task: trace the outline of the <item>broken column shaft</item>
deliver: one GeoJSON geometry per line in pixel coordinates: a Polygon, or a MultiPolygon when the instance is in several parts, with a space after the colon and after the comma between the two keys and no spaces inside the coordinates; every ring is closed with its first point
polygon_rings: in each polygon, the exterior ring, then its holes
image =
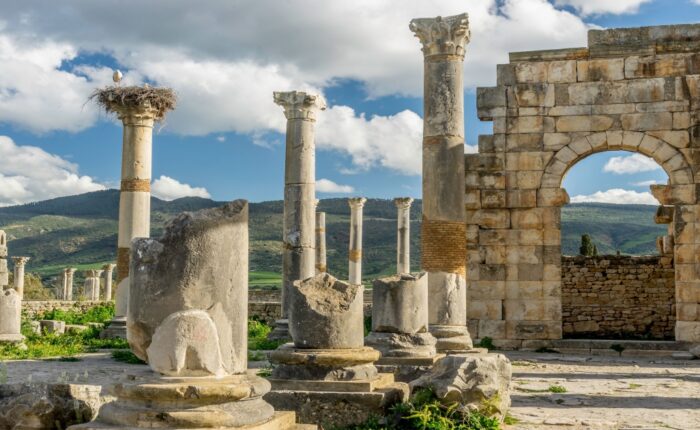
{"type": "Polygon", "coordinates": [[[21,300],[24,298],[24,287],[25,267],[26,263],[30,260],[30,257],[12,257],[14,264],[14,270],[13,274],[14,280],[14,288],[17,292],[21,300]]]}
{"type": "Polygon", "coordinates": [[[409,197],[393,199],[397,209],[397,274],[410,273],[410,210],[413,199],[409,197]]]}

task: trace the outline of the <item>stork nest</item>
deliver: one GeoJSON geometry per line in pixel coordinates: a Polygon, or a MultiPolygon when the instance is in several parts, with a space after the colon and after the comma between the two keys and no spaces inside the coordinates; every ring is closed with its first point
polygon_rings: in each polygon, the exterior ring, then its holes
{"type": "Polygon", "coordinates": [[[89,100],[94,101],[104,109],[107,113],[118,113],[130,108],[149,108],[155,112],[157,121],[163,120],[167,112],[174,109],[177,102],[177,98],[175,93],[172,89],[168,88],[132,86],[109,86],[101,89],[97,89],[90,95],[89,100]]]}

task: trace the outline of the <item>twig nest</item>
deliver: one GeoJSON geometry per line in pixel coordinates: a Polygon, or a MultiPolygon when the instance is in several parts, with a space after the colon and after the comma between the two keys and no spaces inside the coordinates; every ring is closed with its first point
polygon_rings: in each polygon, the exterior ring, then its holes
{"type": "Polygon", "coordinates": [[[91,95],[89,99],[94,100],[108,113],[115,113],[119,115],[131,110],[145,110],[150,111],[154,114],[156,122],[164,119],[167,112],[174,109],[176,105],[177,99],[175,92],[171,88],[153,87],[145,85],[143,87],[137,86],[110,86],[100,89],[95,90],[91,95]]]}

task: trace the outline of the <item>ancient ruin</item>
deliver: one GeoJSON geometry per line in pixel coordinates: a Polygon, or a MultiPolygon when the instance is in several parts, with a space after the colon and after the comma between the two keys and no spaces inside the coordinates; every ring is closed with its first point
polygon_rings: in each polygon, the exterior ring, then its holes
{"type": "Polygon", "coordinates": [[[310,278],[315,272],[315,151],[314,128],[318,111],[325,109],[326,103],[322,96],[295,91],[274,93],[274,102],[283,107],[287,121],[286,140],[284,201],[282,299],[283,308],[282,319],[277,322],[275,329],[271,334],[271,339],[289,339],[288,323],[289,305],[288,295],[294,281],[310,278]]]}
{"type": "Polygon", "coordinates": [[[14,288],[17,292],[21,300],[24,296],[25,268],[26,263],[31,259],[28,257],[12,257],[14,265],[13,274],[14,288]]]}
{"type": "Polygon", "coordinates": [[[326,240],[326,212],[316,212],[316,241],[315,245],[316,247],[315,260],[316,274],[325,272],[327,271],[326,240]]]}
{"type": "Polygon", "coordinates": [[[5,231],[0,230],[0,290],[2,290],[7,286],[9,281],[9,277],[7,261],[8,252],[7,243],[7,237],[5,231]]]}
{"type": "Polygon", "coordinates": [[[394,202],[397,208],[397,266],[396,273],[399,274],[410,273],[410,209],[414,199],[406,196],[401,198],[395,198],[394,202]]]}
{"type": "Polygon", "coordinates": [[[478,117],[493,122],[493,135],[479,137],[479,154],[466,154],[466,187],[469,300],[468,311],[472,336],[494,338],[500,346],[523,347],[530,342],[562,338],[562,306],[561,207],[569,202],[567,194],[561,185],[566,172],[581,159],[596,152],[615,150],[638,152],[654,159],[668,174],[669,184],[652,186],[651,192],[663,204],[658,221],[670,223],[670,236],[661,241],[664,254],[672,252],[675,271],[676,308],[675,339],[682,341],[700,342],[700,315],[698,311],[698,270],[694,215],[697,209],[695,166],[698,141],[699,64],[698,59],[700,28],[696,24],[629,29],[590,30],[587,48],[510,53],[510,64],[499,65],[497,87],[477,89],[478,117]]]}
{"type": "Polygon", "coordinates": [[[348,280],[351,285],[362,285],[362,242],[363,208],[367,198],[359,197],[347,199],[351,210],[350,219],[349,248],[348,255],[348,280]]]}
{"type": "Polygon", "coordinates": [[[25,337],[21,333],[21,324],[22,296],[16,289],[6,288],[8,283],[7,262],[8,249],[6,233],[0,229],[0,344],[5,343],[16,343],[21,344],[25,337]]]}
{"type": "Polygon", "coordinates": [[[112,300],[113,269],[117,266],[115,265],[117,264],[110,263],[103,265],[102,269],[104,274],[104,300],[108,301],[112,300]]]}
{"type": "Polygon", "coordinates": [[[467,327],[466,247],[463,239],[466,235],[464,195],[464,107],[463,64],[466,46],[470,36],[468,18],[465,13],[457,16],[415,19],[410,22],[410,28],[420,40],[424,57],[424,115],[422,177],[423,185],[421,259],[421,268],[428,272],[430,330],[438,340],[437,351],[465,351],[473,346],[467,327]]]}
{"type": "Polygon", "coordinates": [[[104,270],[98,270],[92,269],[88,270],[84,273],[85,279],[83,289],[83,295],[86,300],[90,300],[95,301],[99,300],[100,296],[100,286],[101,288],[100,278],[104,270]]]}

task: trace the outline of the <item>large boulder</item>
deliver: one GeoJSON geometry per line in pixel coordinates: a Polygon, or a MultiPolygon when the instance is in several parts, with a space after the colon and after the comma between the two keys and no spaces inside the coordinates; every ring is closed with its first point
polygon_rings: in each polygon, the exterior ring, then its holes
{"type": "Polygon", "coordinates": [[[510,405],[510,390],[512,371],[510,362],[503,354],[489,354],[485,355],[471,354],[460,354],[458,355],[449,355],[436,362],[430,371],[419,378],[410,383],[411,392],[424,388],[431,389],[441,401],[446,404],[458,403],[463,409],[471,411],[477,410],[487,415],[504,418],[510,405]]]}

